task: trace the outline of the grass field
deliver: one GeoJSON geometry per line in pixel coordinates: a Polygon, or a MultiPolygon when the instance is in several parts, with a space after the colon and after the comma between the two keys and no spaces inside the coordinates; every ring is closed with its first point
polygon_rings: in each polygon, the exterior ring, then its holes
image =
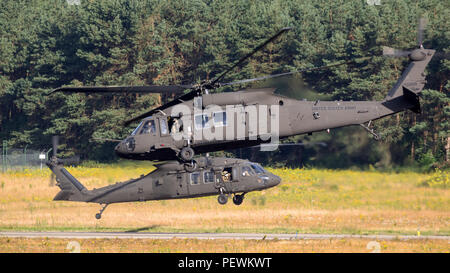
{"type": "Polygon", "coordinates": [[[300,240],[287,241],[283,240],[207,240],[183,239],[159,240],[149,239],[76,239],[51,239],[47,238],[37,239],[11,238],[0,238],[0,252],[29,253],[35,252],[58,253],[76,252],[87,253],[109,253],[113,252],[130,253],[166,253],[170,252],[197,253],[213,252],[215,253],[232,252],[261,253],[320,253],[324,252],[333,253],[347,253],[351,252],[368,253],[374,252],[383,253],[403,252],[418,253],[424,253],[449,252],[448,242],[441,240],[415,240],[403,241],[399,240],[385,241],[374,241],[362,239],[300,240]]]}
{"type": "MultiPolygon", "coordinates": [[[[268,169],[282,178],[282,184],[266,191],[249,193],[241,206],[235,206],[230,202],[224,206],[218,205],[216,197],[178,200],[154,201],[138,203],[112,204],[108,207],[101,220],[96,220],[94,216],[100,209],[100,205],[80,203],[51,201],[60,188],[49,186],[50,170],[27,170],[0,174],[0,230],[65,231],[135,231],[158,232],[259,232],[320,233],[426,235],[450,235],[450,197],[448,172],[437,172],[429,174],[423,174],[411,172],[393,173],[384,173],[373,171],[365,171],[301,169],[268,169]]],[[[67,168],[76,177],[89,189],[128,179],[150,171],[153,167],[143,164],[136,165],[120,165],[67,168]]],[[[450,250],[448,242],[432,249],[446,252],[450,250]]],[[[241,251],[243,243],[239,243],[232,251],[241,251]]],[[[337,243],[329,242],[330,250],[337,243]]]]}

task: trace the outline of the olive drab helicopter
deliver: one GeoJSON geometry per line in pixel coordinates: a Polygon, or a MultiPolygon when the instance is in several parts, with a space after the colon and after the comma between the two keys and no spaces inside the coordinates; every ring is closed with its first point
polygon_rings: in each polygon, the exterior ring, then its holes
{"type": "Polygon", "coordinates": [[[156,169],[146,175],[142,175],[138,178],[106,186],[101,188],[89,190],[66,170],[56,156],[58,145],[58,137],[54,136],[52,140],[55,153],[51,160],[46,163],[56,178],[57,186],[61,189],[54,198],[55,201],[70,201],[96,203],[103,205],[100,211],[95,215],[96,219],[100,219],[103,212],[109,204],[127,202],[139,202],[153,200],[161,200],[202,197],[207,196],[218,195],[218,203],[225,206],[230,195],[233,195],[233,204],[241,205],[246,194],[253,191],[261,191],[278,185],[282,179],[267,171],[257,163],[241,159],[217,157],[196,157],[197,169],[191,172],[187,171],[181,162],[175,160],[155,165],[156,169]]]}
{"type": "Polygon", "coordinates": [[[317,67],[226,83],[221,82],[225,75],[235,68],[243,65],[250,57],[291,28],[285,28],[281,30],[213,79],[196,84],[187,85],[111,86],[61,87],[50,92],[83,93],[176,93],[181,94],[170,102],[128,120],[123,124],[128,125],[137,121],[141,122],[132,133],[115,147],[115,152],[119,157],[137,160],[177,160],[186,164],[191,170],[195,169],[194,155],[223,150],[254,146],[266,143],[276,144],[278,140],[292,136],[352,125],[360,125],[378,140],[378,136],[371,126],[373,121],[409,109],[416,113],[420,112],[419,94],[425,86],[425,69],[435,53],[433,49],[425,49],[422,44],[422,34],[424,27],[420,19],[418,48],[411,51],[404,51],[385,48],[384,55],[398,57],[408,57],[410,62],[398,81],[387,93],[383,101],[310,101],[293,99],[274,93],[274,89],[249,89],[232,92],[210,93],[210,91],[222,87],[290,75],[307,71],[322,69],[350,63],[348,61],[317,67]]]}
{"type": "Polygon", "coordinates": [[[236,67],[243,66],[250,57],[291,28],[285,28],[281,30],[213,79],[190,85],[108,86],[61,87],[49,92],[82,93],[160,93],[177,94],[176,98],[156,108],[128,120],[123,124],[127,126],[134,122],[141,121],[128,137],[118,141],[115,151],[119,157],[136,160],[167,161],[156,166],[156,170],[140,178],[90,191],[64,169],[56,155],[57,141],[53,141],[54,156],[47,164],[54,174],[61,190],[54,199],[98,203],[105,205],[96,216],[98,220],[106,206],[110,203],[197,197],[217,194],[219,204],[225,204],[229,195],[234,194],[233,202],[238,205],[242,203],[245,194],[251,191],[264,189],[275,186],[280,183],[280,179],[257,164],[241,159],[208,157],[209,152],[263,145],[277,148],[278,140],[291,136],[310,133],[350,125],[360,125],[377,139],[378,136],[371,126],[373,121],[408,109],[416,113],[420,112],[419,95],[425,85],[425,69],[436,51],[424,48],[422,42],[424,24],[421,19],[419,23],[418,48],[408,51],[385,48],[383,54],[392,57],[408,57],[410,62],[401,76],[382,101],[318,101],[297,100],[274,93],[274,88],[249,89],[232,92],[212,93],[210,91],[223,87],[290,75],[307,71],[323,69],[353,62],[346,61],[329,65],[225,83],[221,82],[225,76],[236,67]],[[207,157],[198,157],[205,152],[207,157]]]}

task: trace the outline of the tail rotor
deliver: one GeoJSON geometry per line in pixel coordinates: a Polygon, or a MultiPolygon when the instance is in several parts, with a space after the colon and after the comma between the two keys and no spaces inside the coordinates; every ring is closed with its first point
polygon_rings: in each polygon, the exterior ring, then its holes
{"type": "Polygon", "coordinates": [[[383,46],[383,55],[389,57],[408,57],[413,61],[420,61],[424,59],[426,54],[426,53],[422,51],[424,49],[423,44],[424,36],[424,32],[426,28],[427,22],[426,18],[422,17],[418,20],[417,33],[417,40],[418,48],[411,50],[402,50],[389,47],[383,46]]]}
{"type": "MultiPolygon", "coordinates": [[[[49,160],[57,162],[58,160],[57,155],[59,143],[59,136],[55,135],[56,136],[52,136],[52,158],[49,160]]],[[[55,175],[52,171],[50,178],[49,186],[55,186],[56,182],[55,175]]]]}
{"type": "Polygon", "coordinates": [[[423,47],[424,32],[426,28],[427,24],[427,19],[423,17],[419,18],[418,24],[417,37],[418,47],[422,49],[423,47]]]}

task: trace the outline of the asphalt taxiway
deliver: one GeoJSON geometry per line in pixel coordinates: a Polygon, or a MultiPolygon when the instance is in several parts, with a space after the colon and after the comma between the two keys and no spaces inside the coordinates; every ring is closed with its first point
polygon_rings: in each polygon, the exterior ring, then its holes
{"type": "Polygon", "coordinates": [[[382,240],[450,240],[450,236],[442,236],[426,235],[422,236],[410,235],[364,235],[342,234],[274,234],[252,233],[159,233],[137,232],[26,232],[5,231],[0,233],[0,237],[19,238],[49,238],[72,239],[160,239],[198,239],[221,240],[228,240],[232,239],[241,240],[241,239],[248,240],[301,240],[324,239],[359,239],[382,240]]]}

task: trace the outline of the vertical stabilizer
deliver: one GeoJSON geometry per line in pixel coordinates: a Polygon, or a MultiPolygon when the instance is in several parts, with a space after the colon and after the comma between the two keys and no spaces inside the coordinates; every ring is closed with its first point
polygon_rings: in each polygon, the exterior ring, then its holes
{"type": "Polygon", "coordinates": [[[56,177],[57,185],[61,190],[54,198],[54,200],[79,201],[83,201],[86,199],[86,195],[88,191],[81,183],[66,170],[63,166],[52,160],[53,161],[46,162],[48,166],[55,175],[56,177]]]}
{"type": "Polygon", "coordinates": [[[421,48],[412,51],[409,55],[411,62],[393,88],[389,91],[387,96],[384,100],[388,101],[404,95],[404,89],[413,94],[418,95],[422,91],[424,87],[426,82],[425,77],[425,69],[428,64],[433,56],[436,50],[426,49],[421,48]]]}

